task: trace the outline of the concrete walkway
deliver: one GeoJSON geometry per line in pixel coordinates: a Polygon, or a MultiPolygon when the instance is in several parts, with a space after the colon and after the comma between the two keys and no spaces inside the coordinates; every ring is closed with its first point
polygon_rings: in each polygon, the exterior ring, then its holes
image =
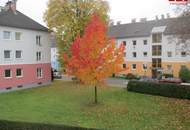
{"type": "MultiPolygon", "coordinates": [[[[105,80],[105,83],[109,86],[116,87],[120,87],[124,88],[127,87],[128,80],[122,79],[113,78],[109,78],[105,80]]],[[[66,81],[72,81],[72,76],[64,75],[63,76],[61,80],[66,81]]]]}

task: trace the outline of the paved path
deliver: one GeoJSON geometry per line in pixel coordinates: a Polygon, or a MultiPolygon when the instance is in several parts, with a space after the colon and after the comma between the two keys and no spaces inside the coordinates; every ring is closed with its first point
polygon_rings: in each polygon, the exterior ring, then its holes
{"type": "MultiPolygon", "coordinates": [[[[115,87],[122,87],[123,88],[127,86],[128,80],[122,79],[113,78],[109,78],[107,79],[106,79],[105,83],[110,86],[115,87]]],[[[72,77],[71,76],[63,75],[62,80],[65,81],[72,81],[72,77]]]]}
{"type": "Polygon", "coordinates": [[[105,79],[107,80],[105,81],[107,85],[115,87],[120,87],[124,88],[127,87],[128,80],[123,79],[111,78],[107,78],[109,79],[105,79]]]}

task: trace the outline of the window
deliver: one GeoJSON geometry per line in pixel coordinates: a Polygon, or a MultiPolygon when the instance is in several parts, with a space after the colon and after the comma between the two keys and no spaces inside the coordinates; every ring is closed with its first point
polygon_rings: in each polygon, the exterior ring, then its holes
{"type": "Polygon", "coordinates": [[[15,40],[21,40],[21,33],[19,32],[15,32],[15,40]]]}
{"type": "Polygon", "coordinates": [[[136,64],[132,64],[132,70],[136,70],[136,64]]]}
{"type": "Polygon", "coordinates": [[[161,43],[162,41],[162,33],[154,33],[156,34],[152,34],[152,43],[161,43]]]}
{"type": "Polygon", "coordinates": [[[16,50],[15,56],[16,54],[15,58],[16,56],[16,59],[21,59],[22,57],[22,51],[20,50],[16,50]]]}
{"type": "Polygon", "coordinates": [[[123,45],[126,46],[126,41],[123,41],[123,45]]]}
{"type": "Polygon", "coordinates": [[[135,52],[133,52],[133,56],[134,58],[137,57],[137,53],[135,52]]]}
{"type": "Polygon", "coordinates": [[[147,64],[143,64],[143,70],[147,70],[148,66],[147,68],[147,64]]]}
{"type": "Polygon", "coordinates": [[[21,68],[17,68],[19,69],[16,69],[16,77],[22,77],[23,75],[23,70],[21,68]]]}
{"type": "Polygon", "coordinates": [[[126,52],[124,52],[124,57],[126,57],[126,52]]]}
{"type": "Polygon", "coordinates": [[[172,70],[172,65],[167,65],[167,70],[172,70]]]}
{"type": "Polygon", "coordinates": [[[133,46],[136,46],[136,40],[131,41],[133,42],[133,46]]]}
{"type": "Polygon", "coordinates": [[[5,50],[4,53],[4,58],[6,59],[10,59],[11,57],[11,51],[9,50],[5,50]]]}
{"type": "Polygon", "coordinates": [[[170,52],[167,52],[167,56],[170,57],[172,57],[172,52],[168,51],[170,52]]]}
{"type": "Polygon", "coordinates": [[[12,76],[11,70],[10,69],[6,69],[4,72],[4,77],[7,78],[11,78],[12,76]]]}
{"type": "Polygon", "coordinates": [[[161,68],[161,58],[153,58],[152,61],[152,67],[155,68],[161,68]]]}
{"type": "Polygon", "coordinates": [[[123,64],[123,68],[126,68],[126,64],[123,64]]]}
{"type": "Polygon", "coordinates": [[[147,40],[143,40],[143,44],[145,45],[149,44],[147,42],[147,40]]]}
{"type": "Polygon", "coordinates": [[[144,57],[147,57],[148,55],[148,53],[147,52],[143,52],[144,57]]]}
{"type": "Polygon", "coordinates": [[[42,69],[41,68],[37,68],[37,78],[42,78],[42,69]]]}
{"type": "Polygon", "coordinates": [[[41,52],[36,52],[36,59],[37,61],[41,61],[41,56],[42,58],[41,52]]]}
{"type": "Polygon", "coordinates": [[[186,52],[181,52],[181,57],[186,57],[186,52]]]}
{"type": "Polygon", "coordinates": [[[12,39],[11,38],[11,32],[9,31],[3,31],[3,39],[8,40],[12,39]]]}
{"type": "Polygon", "coordinates": [[[37,35],[39,36],[36,36],[36,45],[41,46],[41,36],[37,35]]]}
{"type": "Polygon", "coordinates": [[[152,55],[155,56],[161,56],[162,50],[162,49],[161,45],[156,45],[152,46],[152,55]]]}

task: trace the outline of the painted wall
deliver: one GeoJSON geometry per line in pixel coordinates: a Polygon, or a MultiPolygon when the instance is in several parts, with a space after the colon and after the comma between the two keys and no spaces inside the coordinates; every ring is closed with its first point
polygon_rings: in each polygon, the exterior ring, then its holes
{"type": "Polygon", "coordinates": [[[45,32],[29,30],[13,28],[8,27],[4,27],[0,26],[0,65],[13,64],[27,64],[46,63],[50,63],[51,56],[50,52],[51,52],[50,48],[51,46],[51,42],[49,33],[45,32]],[[4,40],[3,37],[3,31],[10,31],[11,33],[11,40],[4,40]],[[15,57],[15,51],[17,50],[21,50],[23,51],[23,55],[22,59],[17,60],[15,57]],[[9,60],[5,60],[4,57],[4,50],[11,50],[11,59],[9,60]],[[42,60],[37,62],[36,59],[36,53],[37,51],[41,51],[42,53],[42,60]],[[40,46],[36,45],[36,35],[40,35],[41,37],[41,42],[42,46],[40,46]],[[15,32],[20,32],[22,33],[21,40],[17,41],[15,39],[15,32]]]}

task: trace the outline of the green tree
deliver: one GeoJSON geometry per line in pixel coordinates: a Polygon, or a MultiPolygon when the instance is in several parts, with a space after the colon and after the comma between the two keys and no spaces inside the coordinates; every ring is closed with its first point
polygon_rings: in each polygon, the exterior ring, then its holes
{"type": "Polygon", "coordinates": [[[183,82],[187,82],[190,81],[190,71],[187,67],[183,66],[184,67],[181,67],[179,74],[179,76],[183,82]]]}
{"type": "Polygon", "coordinates": [[[101,18],[102,20],[107,21],[109,20],[108,14],[109,8],[107,1],[103,0],[49,0],[48,7],[44,15],[44,19],[47,24],[49,28],[55,32],[56,39],[58,50],[59,56],[59,60],[61,64],[61,67],[64,67],[64,60],[61,59],[64,52],[70,55],[69,53],[69,49],[71,45],[75,39],[77,35],[78,34],[83,35],[84,29],[86,25],[89,21],[91,17],[94,13],[98,14],[101,18]]]}

